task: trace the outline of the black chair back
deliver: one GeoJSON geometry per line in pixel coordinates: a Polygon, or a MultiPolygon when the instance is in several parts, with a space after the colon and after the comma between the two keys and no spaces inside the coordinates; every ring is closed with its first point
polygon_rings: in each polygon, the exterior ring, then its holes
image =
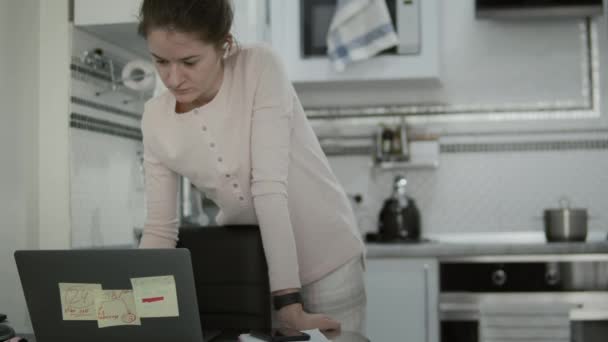
{"type": "Polygon", "coordinates": [[[203,329],[237,330],[246,332],[256,329],[267,329],[271,327],[270,290],[267,265],[258,226],[225,226],[221,227],[180,227],[177,248],[186,248],[190,250],[201,321],[203,329]]]}

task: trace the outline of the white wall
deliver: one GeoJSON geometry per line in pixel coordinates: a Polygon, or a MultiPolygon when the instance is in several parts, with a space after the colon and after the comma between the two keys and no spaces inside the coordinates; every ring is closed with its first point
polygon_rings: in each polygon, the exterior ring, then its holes
{"type": "MultiPolygon", "coordinates": [[[[71,235],[72,247],[77,248],[132,245],[134,240],[133,227],[143,227],[144,213],[143,175],[140,160],[143,149],[141,141],[95,131],[72,127],[70,131],[70,181],[71,221],[72,231],[71,235]]],[[[139,97],[136,93],[124,91],[120,88],[114,92],[107,92],[99,96],[95,95],[97,91],[108,89],[109,84],[73,71],[71,80],[72,96],[79,101],[71,103],[70,112],[128,127],[139,131],[140,117],[143,112],[143,105],[149,94],[139,97]],[[132,116],[119,115],[112,110],[129,112],[132,116]],[[103,109],[85,104],[90,102],[103,105],[103,109]],[[125,104],[124,100],[131,101],[125,104]]],[[[85,52],[97,48],[103,49],[105,55],[111,58],[118,71],[128,61],[141,58],[125,49],[98,38],[76,27],[72,31],[72,56],[78,58],[85,52]]]]}
{"type": "Polygon", "coordinates": [[[8,314],[12,326],[21,331],[30,331],[25,304],[12,253],[17,249],[36,248],[55,248],[68,246],[69,229],[67,191],[67,119],[68,88],[62,84],[59,74],[64,74],[68,37],[61,32],[67,28],[67,1],[25,0],[1,0],[0,5],[0,89],[0,157],[2,161],[0,169],[0,216],[3,220],[0,229],[0,311],[8,314]]]}
{"type": "Polygon", "coordinates": [[[36,244],[37,226],[37,174],[38,140],[36,124],[38,108],[38,22],[23,20],[27,17],[37,17],[39,9],[37,0],[15,1],[2,0],[0,4],[0,72],[2,76],[0,83],[0,156],[3,162],[0,171],[0,216],[3,222],[0,231],[0,311],[9,315],[9,319],[17,327],[24,326],[26,310],[12,254],[15,249],[27,248],[36,244]]]}

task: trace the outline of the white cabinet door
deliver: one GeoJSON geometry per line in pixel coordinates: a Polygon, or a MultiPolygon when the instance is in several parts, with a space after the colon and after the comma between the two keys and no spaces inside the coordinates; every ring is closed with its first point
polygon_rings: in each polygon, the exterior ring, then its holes
{"type": "Polygon", "coordinates": [[[434,259],[388,258],[386,259],[368,259],[366,277],[368,302],[367,307],[367,334],[371,341],[412,342],[439,342],[438,301],[438,262],[434,259]]]}
{"type": "Polygon", "coordinates": [[[138,20],[138,16],[140,7],[142,0],[74,0],[74,25],[96,25],[107,24],[136,23],[138,20]]]}
{"type": "Polygon", "coordinates": [[[306,0],[269,0],[271,5],[270,12],[271,40],[273,48],[280,53],[286,66],[290,78],[293,82],[300,83],[314,82],[404,80],[412,79],[419,80],[440,80],[440,27],[441,7],[440,0],[419,0],[420,14],[421,49],[419,54],[391,56],[391,55],[376,56],[369,59],[351,64],[342,72],[336,71],[327,57],[304,57],[301,50],[302,44],[301,2],[306,0]]]}
{"type": "Polygon", "coordinates": [[[247,44],[269,40],[269,19],[267,15],[267,0],[238,0],[233,1],[234,19],[232,32],[239,43],[247,44]]]}

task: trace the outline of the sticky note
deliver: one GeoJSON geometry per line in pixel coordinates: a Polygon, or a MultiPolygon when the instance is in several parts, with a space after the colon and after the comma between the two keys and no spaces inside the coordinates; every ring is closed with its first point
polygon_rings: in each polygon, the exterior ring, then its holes
{"type": "Polygon", "coordinates": [[[64,283],[59,283],[60,297],[62,310],[63,320],[77,320],[97,320],[97,317],[95,307],[95,291],[103,289],[102,288],[101,284],[64,283]]]}
{"type": "Polygon", "coordinates": [[[98,325],[99,328],[126,325],[141,325],[140,317],[137,313],[133,294],[133,290],[95,290],[95,303],[98,325]]]}
{"type": "Polygon", "coordinates": [[[171,274],[170,276],[135,278],[131,279],[137,313],[143,318],[160,317],[179,317],[176,287],[174,278],[171,274]]]}

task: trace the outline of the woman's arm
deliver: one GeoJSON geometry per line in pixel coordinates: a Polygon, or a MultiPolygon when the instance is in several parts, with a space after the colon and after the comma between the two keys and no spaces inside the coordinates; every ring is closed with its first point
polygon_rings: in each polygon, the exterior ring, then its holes
{"type": "MultiPolygon", "coordinates": [[[[268,264],[271,290],[275,296],[299,291],[300,284],[297,252],[293,228],[289,213],[287,183],[290,154],[290,144],[292,133],[292,122],[295,92],[278,58],[269,49],[264,49],[262,53],[265,61],[256,91],[253,110],[251,134],[252,184],[251,190],[268,264]]],[[[325,330],[339,328],[339,323],[321,314],[307,314],[300,303],[285,306],[278,311],[278,318],[282,325],[300,330],[316,328],[325,330]]]]}
{"type": "Polygon", "coordinates": [[[253,65],[263,65],[256,90],[253,108],[251,134],[251,146],[252,180],[251,189],[256,215],[258,219],[269,271],[271,291],[275,291],[293,288],[300,288],[300,284],[296,245],[288,208],[287,187],[291,133],[291,119],[293,115],[293,96],[292,87],[286,77],[278,58],[269,50],[265,48],[258,54],[259,62],[253,65]]]}
{"type": "Polygon", "coordinates": [[[179,219],[177,211],[178,175],[173,171],[168,168],[155,158],[147,146],[144,135],[144,155],[145,193],[147,213],[143,234],[139,247],[142,248],[175,248],[178,237],[178,227],[179,219]]]}

